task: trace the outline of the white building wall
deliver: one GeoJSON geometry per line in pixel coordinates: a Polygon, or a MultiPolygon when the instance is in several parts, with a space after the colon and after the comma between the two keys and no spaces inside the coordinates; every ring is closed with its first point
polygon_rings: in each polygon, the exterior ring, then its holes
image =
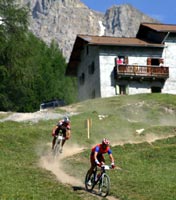
{"type": "Polygon", "coordinates": [[[100,63],[100,83],[101,81],[100,91],[101,97],[107,97],[114,96],[115,94],[115,87],[113,70],[114,68],[114,62],[115,56],[105,55],[103,55],[99,57],[100,63]]]}
{"type": "Polygon", "coordinates": [[[165,44],[166,46],[163,52],[163,57],[165,61],[164,65],[168,66],[169,68],[169,77],[166,81],[164,87],[162,91],[164,93],[176,94],[176,37],[171,37],[169,38],[168,38],[165,44]]]}

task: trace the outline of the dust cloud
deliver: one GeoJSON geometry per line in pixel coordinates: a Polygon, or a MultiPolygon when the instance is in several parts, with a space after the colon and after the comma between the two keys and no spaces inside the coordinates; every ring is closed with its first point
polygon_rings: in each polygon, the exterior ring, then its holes
{"type": "Polygon", "coordinates": [[[41,156],[40,161],[39,163],[40,167],[44,168],[52,172],[61,183],[65,184],[69,184],[75,186],[75,185],[79,185],[79,187],[83,187],[84,185],[84,183],[76,178],[72,176],[71,176],[64,171],[64,167],[62,164],[63,159],[65,158],[81,152],[85,149],[83,147],[79,147],[76,145],[69,145],[69,148],[67,144],[65,144],[63,151],[63,153],[58,156],[58,157],[54,159],[51,153],[44,155],[41,156]]]}

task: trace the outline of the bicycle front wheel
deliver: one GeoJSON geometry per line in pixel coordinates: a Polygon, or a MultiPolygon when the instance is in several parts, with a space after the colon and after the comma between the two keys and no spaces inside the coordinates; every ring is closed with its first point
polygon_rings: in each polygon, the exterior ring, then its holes
{"type": "Polygon", "coordinates": [[[54,147],[53,154],[54,158],[56,158],[58,156],[60,148],[61,142],[60,141],[56,141],[56,143],[54,147]]]}
{"type": "Polygon", "coordinates": [[[108,175],[107,174],[103,174],[100,180],[99,181],[99,192],[102,197],[106,197],[109,193],[110,187],[110,179],[108,175]]]}

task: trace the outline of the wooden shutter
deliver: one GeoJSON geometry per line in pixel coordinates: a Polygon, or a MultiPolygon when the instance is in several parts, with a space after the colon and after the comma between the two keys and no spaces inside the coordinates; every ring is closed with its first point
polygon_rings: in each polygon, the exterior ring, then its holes
{"type": "Polygon", "coordinates": [[[128,57],[126,55],[125,58],[124,64],[128,64],[128,57]]]}
{"type": "Polygon", "coordinates": [[[151,65],[151,58],[147,58],[147,65],[151,65]]]}

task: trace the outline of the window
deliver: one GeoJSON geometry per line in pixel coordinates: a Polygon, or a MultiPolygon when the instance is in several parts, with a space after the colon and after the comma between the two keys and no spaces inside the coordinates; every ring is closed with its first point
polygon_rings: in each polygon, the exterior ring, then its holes
{"type": "Polygon", "coordinates": [[[153,58],[155,59],[151,59],[151,65],[159,65],[160,64],[159,59],[153,58]]]}
{"type": "Polygon", "coordinates": [[[159,66],[159,65],[164,63],[164,60],[161,58],[147,58],[147,65],[155,65],[159,66]]]}
{"type": "Polygon", "coordinates": [[[89,74],[93,74],[95,70],[95,65],[93,61],[88,67],[88,70],[89,74]]]}
{"type": "Polygon", "coordinates": [[[115,66],[122,64],[128,64],[128,57],[126,56],[122,56],[120,55],[116,57],[115,60],[115,66]]]}
{"type": "Polygon", "coordinates": [[[151,92],[154,93],[161,93],[161,88],[159,87],[151,87],[151,92]]]}
{"type": "Polygon", "coordinates": [[[85,74],[83,72],[79,78],[79,81],[81,85],[83,85],[85,81],[85,74]]]}
{"type": "Polygon", "coordinates": [[[88,56],[89,52],[89,48],[90,47],[86,46],[86,53],[88,56]]]}

